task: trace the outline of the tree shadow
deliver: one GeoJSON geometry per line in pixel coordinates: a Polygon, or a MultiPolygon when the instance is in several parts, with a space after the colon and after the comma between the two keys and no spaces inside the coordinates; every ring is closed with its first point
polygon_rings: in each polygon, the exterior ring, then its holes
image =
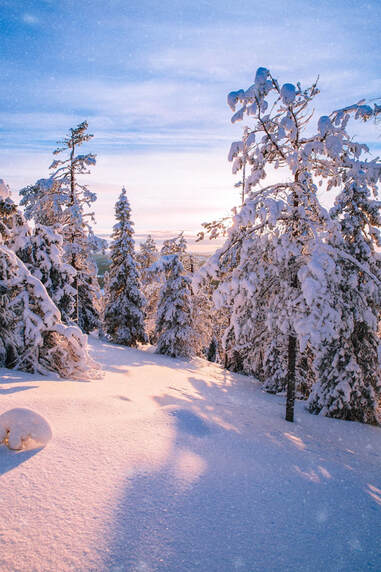
{"type": "Polygon", "coordinates": [[[43,447],[31,450],[23,451],[13,451],[9,449],[4,445],[0,445],[0,476],[12,470],[24,462],[31,458],[43,449],[43,447]]]}
{"type": "Polygon", "coordinates": [[[349,570],[376,569],[380,562],[375,535],[378,517],[370,492],[374,494],[375,486],[362,490],[360,484],[361,466],[348,466],[344,459],[338,459],[336,446],[324,452],[313,429],[304,427],[304,438],[298,433],[303,427],[290,426],[280,415],[274,424],[274,398],[253,387],[254,399],[237,384],[214,383],[200,378],[190,377],[191,388],[184,392],[172,390],[154,398],[167,422],[174,430],[166,457],[159,469],[137,469],[126,478],[125,490],[115,509],[112,528],[104,533],[109,542],[103,568],[110,571],[193,572],[288,570],[349,570]]]}
{"type": "Polygon", "coordinates": [[[147,366],[163,366],[172,369],[178,369],[187,372],[193,372],[198,370],[199,364],[195,361],[184,358],[172,358],[167,356],[154,353],[152,346],[140,349],[115,344],[106,341],[93,338],[91,350],[97,362],[101,364],[104,371],[115,373],[127,373],[128,368],[135,368],[147,366]]]}
{"type": "MultiPolygon", "coordinates": [[[[21,386],[6,388],[4,388],[6,389],[0,388],[0,395],[6,395],[19,392],[37,388],[40,386],[33,385],[31,386],[21,386]]],[[[0,383],[5,383],[1,381],[0,381],[0,383]]]]}

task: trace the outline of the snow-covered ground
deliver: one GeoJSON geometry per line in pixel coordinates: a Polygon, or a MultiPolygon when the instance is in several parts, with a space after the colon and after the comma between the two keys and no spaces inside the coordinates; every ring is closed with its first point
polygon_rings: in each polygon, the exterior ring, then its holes
{"type": "Polygon", "coordinates": [[[45,417],[54,436],[44,449],[16,452],[0,446],[0,572],[35,571],[180,571],[347,571],[380,570],[381,480],[381,432],[378,428],[313,416],[303,411],[303,404],[298,403],[295,425],[283,421],[284,397],[265,394],[247,378],[231,374],[203,360],[180,361],[142,351],[108,345],[92,339],[93,356],[104,365],[105,377],[94,382],[62,381],[2,369],[0,414],[17,406],[30,409],[45,417]]]}

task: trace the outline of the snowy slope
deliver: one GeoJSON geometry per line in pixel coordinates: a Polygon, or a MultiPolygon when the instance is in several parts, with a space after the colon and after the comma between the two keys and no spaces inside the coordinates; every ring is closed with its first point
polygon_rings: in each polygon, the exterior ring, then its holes
{"type": "Polygon", "coordinates": [[[104,365],[105,379],[92,382],[59,381],[2,369],[0,414],[13,407],[27,407],[47,418],[54,436],[44,450],[17,453],[0,446],[0,572],[33,571],[209,571],[293,571],[380,570],[381,478],[381,431],[375,427],[311,416],[298,404],[295,425],[283,421],[283,397],[265,394],[246,377],[236,376],[202,360],[180,361],[142,351],[122,348],[91,340],[94,357],[104,365]]]}

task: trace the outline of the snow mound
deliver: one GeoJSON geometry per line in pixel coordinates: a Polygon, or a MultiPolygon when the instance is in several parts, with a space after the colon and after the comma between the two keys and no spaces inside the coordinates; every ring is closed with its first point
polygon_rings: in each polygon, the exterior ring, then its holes
{"type": "Polygon", "coordinates": [[[51,428],[46,420],[38,414],[28,409],[22,408],[16,408],[5,412],[0,417],[0,442],[6,445],[9,449],[16,450],[28,450],[43,447],[48,443],[52,436],[51,428]]]}

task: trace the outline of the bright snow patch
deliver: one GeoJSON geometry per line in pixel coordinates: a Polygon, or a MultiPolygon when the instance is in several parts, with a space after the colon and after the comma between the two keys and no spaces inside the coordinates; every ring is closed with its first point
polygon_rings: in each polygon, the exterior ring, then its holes
{"type": "Polygon", "coordinates": [[[16,408],[5,412],[0,417],[0,443],[7,445],[9,449],[16,450],[29,450],[45,446],[50,440],[52,435],[50,427],[46,420],[38,414],[28,409],[22,408],[16,408]]]}
{"type": "Polygon", "coordinates": [[[303,402],[296,403],[296,424],[284,421],[284,395],[268,395],[250,378],[233,374],[201,359],[182,360],[101,342],[90,337],[93,354],[102,364],[106,375],[102,380],[86,383],[4,370],[0,385],[3,410],[27,406],[54,421],[54,439],[42,451],[13,453],[0,446],[0,571],[21,572],[56,570],[63,572],[139,572],[249,572],[278,570],[284,572],[323,572],[381,570],[379,531],[381,496],[381,429],[312,415],[305,411],[303,402]]]}

